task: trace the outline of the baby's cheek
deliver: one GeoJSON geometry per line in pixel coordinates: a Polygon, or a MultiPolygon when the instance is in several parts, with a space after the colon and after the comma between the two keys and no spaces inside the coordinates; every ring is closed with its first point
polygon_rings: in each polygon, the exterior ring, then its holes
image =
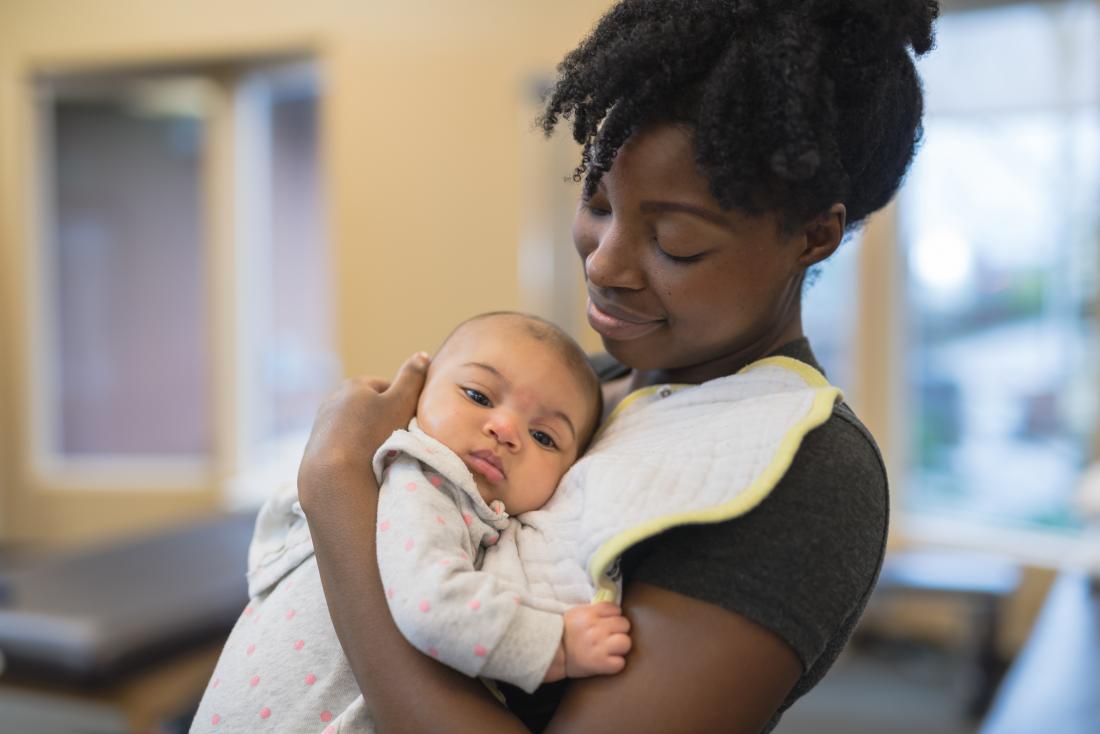
{"type": "Polygon", "coordinates": [[[448,430],[453,424],[452,411],[446,410],[445,406],[441,405],[437,402],[429,400],[421,400],[416,417],[417,423],[421,430],[429,436],[449,446],[451,442],[453,430],[448,430]]]}
{"type": "Polygon", "coordinates": [[[557,464],[545,473],[547,478],[546,484],[541,489],[541,504],[545,504],[554,494],[562,478],[566,472],[570,464],[557,464]]]}

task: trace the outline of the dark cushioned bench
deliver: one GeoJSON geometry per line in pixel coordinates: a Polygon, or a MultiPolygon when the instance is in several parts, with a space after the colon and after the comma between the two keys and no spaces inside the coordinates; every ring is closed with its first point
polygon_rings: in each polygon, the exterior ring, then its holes
{"type": "Polygon", "coordinates": [[[254,522],[254,513],[214,517],[135,538],[65,553],[0,560],[0,652],[3,658],[0,680],[39,681],[53,685],[102,686],[164,659],[227,635],[246,601],[246,554],[254,522]]]}

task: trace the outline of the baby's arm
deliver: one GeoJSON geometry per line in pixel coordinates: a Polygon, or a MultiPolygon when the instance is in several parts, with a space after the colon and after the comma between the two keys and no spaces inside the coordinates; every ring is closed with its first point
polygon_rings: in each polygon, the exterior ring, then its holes
{"type": "Polygon", "coordinates": [[[562,639],[554,659],[544,678],[544,682],[552,682],[567,677],[575,678],[619,673],[625,666],[625,656],[631,648],[630,629],[629,621],[623,616],[620,607],[610,602],[601,602],[571,608],[564,614],[564,630],[562,639]]]}
{"type": "Polygon", "coordinates": [[[529,691],[540,685],[563,639],[563,615],[526,606],[515,589],[495,575],[477,570],[473,565],[474,553],[466,520],[451,493],[455,489],[432,474],[427,477],[412,458],[404,456],[392,463],[380,493],[376,547],[380,572],[393,619],[405,638],[421,651],[470,676],[482,675],[510,682],[529,691]]]}

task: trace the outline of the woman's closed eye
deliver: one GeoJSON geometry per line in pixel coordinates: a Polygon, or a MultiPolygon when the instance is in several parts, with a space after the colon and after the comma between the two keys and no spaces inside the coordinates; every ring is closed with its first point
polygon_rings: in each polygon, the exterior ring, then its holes
{"type": "Polygon", "coordinates": [[[592,216],[600,218],[610,216],[611,212],[609,205],[602,201],[597,200],[596,197],[581,198],[580,205],[585,211],[592,216]]]}
{"type": "Polygon", "coordinates": [[[663,248],[655,236],[653,240],[654,245],[661,256],[670,261],[677,264],[689,264],[699,261],[707,253],[704,251],[689,255],[678,255],[670,252],[663,248]]]}
{"type": "Polygon", "coordinates": [[[492,407],[492,403],[490,399],[481,392],[473,388],[463,387],[463,391],[469,400],[485,407],[492,407]]]}

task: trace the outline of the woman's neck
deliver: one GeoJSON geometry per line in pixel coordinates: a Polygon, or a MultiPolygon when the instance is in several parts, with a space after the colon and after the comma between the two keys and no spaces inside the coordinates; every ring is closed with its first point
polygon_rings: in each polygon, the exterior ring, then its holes
{"type": "Polygon", "coordinates": [[[781,346],[804,336],[800,318],[794,318],[754,340],[750,344],[706,362],[679,368],[647,370],[632,370],[628,377],[626,389],[624,395],[637,389],[656,384],[700,384],[709,380],[733,374],[750,364],[770,354],[781,346]]]}

